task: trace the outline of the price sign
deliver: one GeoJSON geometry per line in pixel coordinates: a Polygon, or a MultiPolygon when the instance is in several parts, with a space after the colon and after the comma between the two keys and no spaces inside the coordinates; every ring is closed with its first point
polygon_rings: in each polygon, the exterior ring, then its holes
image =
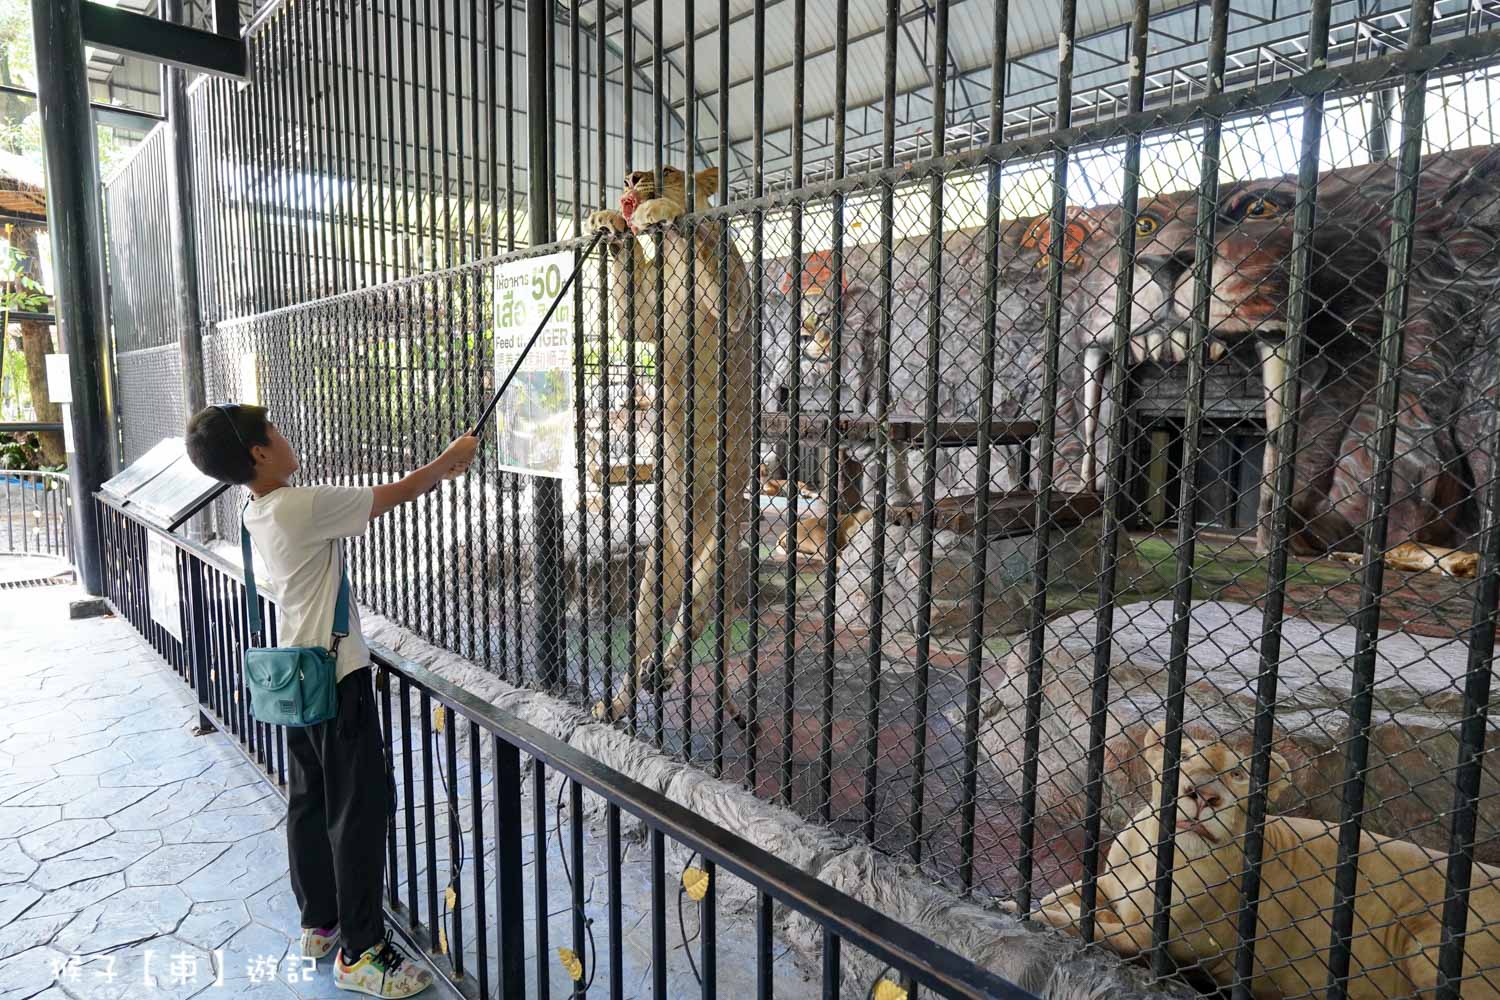
{"type": "MultiPolygon", "coordinates": [[[[561,479],[575,473],[575,426],[573,401],[575,316],[574,295],[571,289],[556,309],[496,408],[495,440],[501,465],[512,470],[561,479]]],[[[574,254],[563,252],[504,263],[496,268],[494,291],[494,345],[497,387],[520,357],[533,333],[574,269],[574,254]]]]}
{"type": "Polygon", "coordinates": [[[147,535],[148,550],[147,567],[148,604],[151,618],[182,642],[181,609],[175,548],[170,542],[152,532],[147,535]]]}
{"type": "Polygon", "coordinates": [[[67,354],[45,354],[44,359],[48,396],[51,402],[59,404],[72,403],[69,358],[67,354]]]}

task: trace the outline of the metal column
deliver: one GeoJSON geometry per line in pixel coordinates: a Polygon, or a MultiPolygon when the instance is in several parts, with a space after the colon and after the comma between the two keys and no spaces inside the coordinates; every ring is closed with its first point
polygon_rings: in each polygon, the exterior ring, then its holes
{"type": "MultiPolygon", "coordinates": [[[[187,71],[171,66],[165,66],[164,102],[171,142],[170,154],[167,158],[169,189],[169,221],[172,244],[172,276],[176,294],[174,305],[180,358],[184,413],[189,418],[206,405],[206,396],[201,319],[192,145],[189,102],[187,96],[187,71]]],[[[170,21],[187,24],[182,0],[163,0],[163,15],[170,21]]],[[[186,528],[191,538],[206,539],[210,515],[206,513],[192,520],[186,528]]]]}
{"type": "MultiPolygon", "coordinates": [[[[195,226],[192,147],[186,71],[168,65],[166,69],[165,110],[171,132],[172,148],[167,162],[170,186],[169,215],[173,245],[173,281],[177,294],[175,305],[182,370],[185,413],[190,416],[206,405],[196,231],[195,226]]],[[[182,0],[163,0],[163,12],[167,20],[186,24],[182,0]]]]}
{"type": "MultiPolygon", "coordinates": [[[[549,477],[534,477],[534,510],[536,541],[536,677],[545,689],[560,686],[564,679],[564,625],[567,588],[564,579],[564,523],[561,479],[549,477]]],[[[551,122],[548,113],[548,84],[554,57],[547,44],[547,20],[553,16],[551,4],[536,0],[527,0],[527,89],[529,221],[531,246],[543,246],[555,240],[555,215],[551,201],[550,169],[548,156],[551,122]]]]}
{"type": "Polygon", "coordinates": [[[70,457],[70,491],[74,512],[75,562],[87,594],[103,595],[102,549],[93,495],[118,465],[118,446],[112,416],[114,406],[104,281],[101,205],[94,126],[88,93],[81,19],[81,0],[54,0],[32,4],[38,81],[37,94],[42,123],[47,174],[48,211],[58,316],[69,362],[72,397],[70,412],[76,449],[70,457]]]}

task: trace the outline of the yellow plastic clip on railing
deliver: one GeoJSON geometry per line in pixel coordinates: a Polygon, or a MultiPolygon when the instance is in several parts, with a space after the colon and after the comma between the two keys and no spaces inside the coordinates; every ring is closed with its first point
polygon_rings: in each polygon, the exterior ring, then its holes
{"type": "Polygon", "coordinates": [[[688,897],[695,902],[701,902],[705,897],[710,886],[710,877],[705,870],[695,867],[688,867],[682,873],[682,883],[688,897]]]}
{"type": "Polygon", "coordinates": [[[572,949],[565,947],[558,947],[557,952],[559,962],[574,983],[582,982],[584,972],[582,963],[579,957],[572,949]]]}

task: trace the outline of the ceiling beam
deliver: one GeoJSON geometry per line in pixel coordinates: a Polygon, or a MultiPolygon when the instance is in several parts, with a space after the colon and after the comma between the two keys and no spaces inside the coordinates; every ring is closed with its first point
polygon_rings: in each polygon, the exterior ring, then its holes
{"type": "Polygon", "coordinates": [[[243,80],[247,77],[248,63],[247,46],[242,38],[231,38],[88,0],[81,3],[82,34],[87,44],[121,54],[137,56],[185,69],[243,80]]]}

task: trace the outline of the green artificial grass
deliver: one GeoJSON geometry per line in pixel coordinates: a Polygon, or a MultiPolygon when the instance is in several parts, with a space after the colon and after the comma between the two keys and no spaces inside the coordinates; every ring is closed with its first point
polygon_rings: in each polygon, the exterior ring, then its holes
{"type": "MultiPolygon", "coordinates": [[[[595,631],[587,639],[590,663],[602,663],[607,642],[613,665],[617,668],[631,663],[630,646],[630,626],[626,621],[615,625],[606,633],[595,631]]],[[[735,619],[729,622],[730,642],[730,656],[750,649],[749,634],[749,620],[735,619]]],[[[714,643],[711,627],[708,633],[700,637],[693,647],[692,662],[712,659],[714,643]]],[[[570,632],[567,642],[569,656],[575,658],[580,654],[580,641],[576,633],[570,632]]],[[[654,635],[649,629],[647,634],[639,638],[648,650],[654,641],[654,635]]],[[[663,637],[664,644],[670,641],[670,633],[664,632],[663,637]]],[[[766,638],[762,629],[762,642],[766,638]]]]}

